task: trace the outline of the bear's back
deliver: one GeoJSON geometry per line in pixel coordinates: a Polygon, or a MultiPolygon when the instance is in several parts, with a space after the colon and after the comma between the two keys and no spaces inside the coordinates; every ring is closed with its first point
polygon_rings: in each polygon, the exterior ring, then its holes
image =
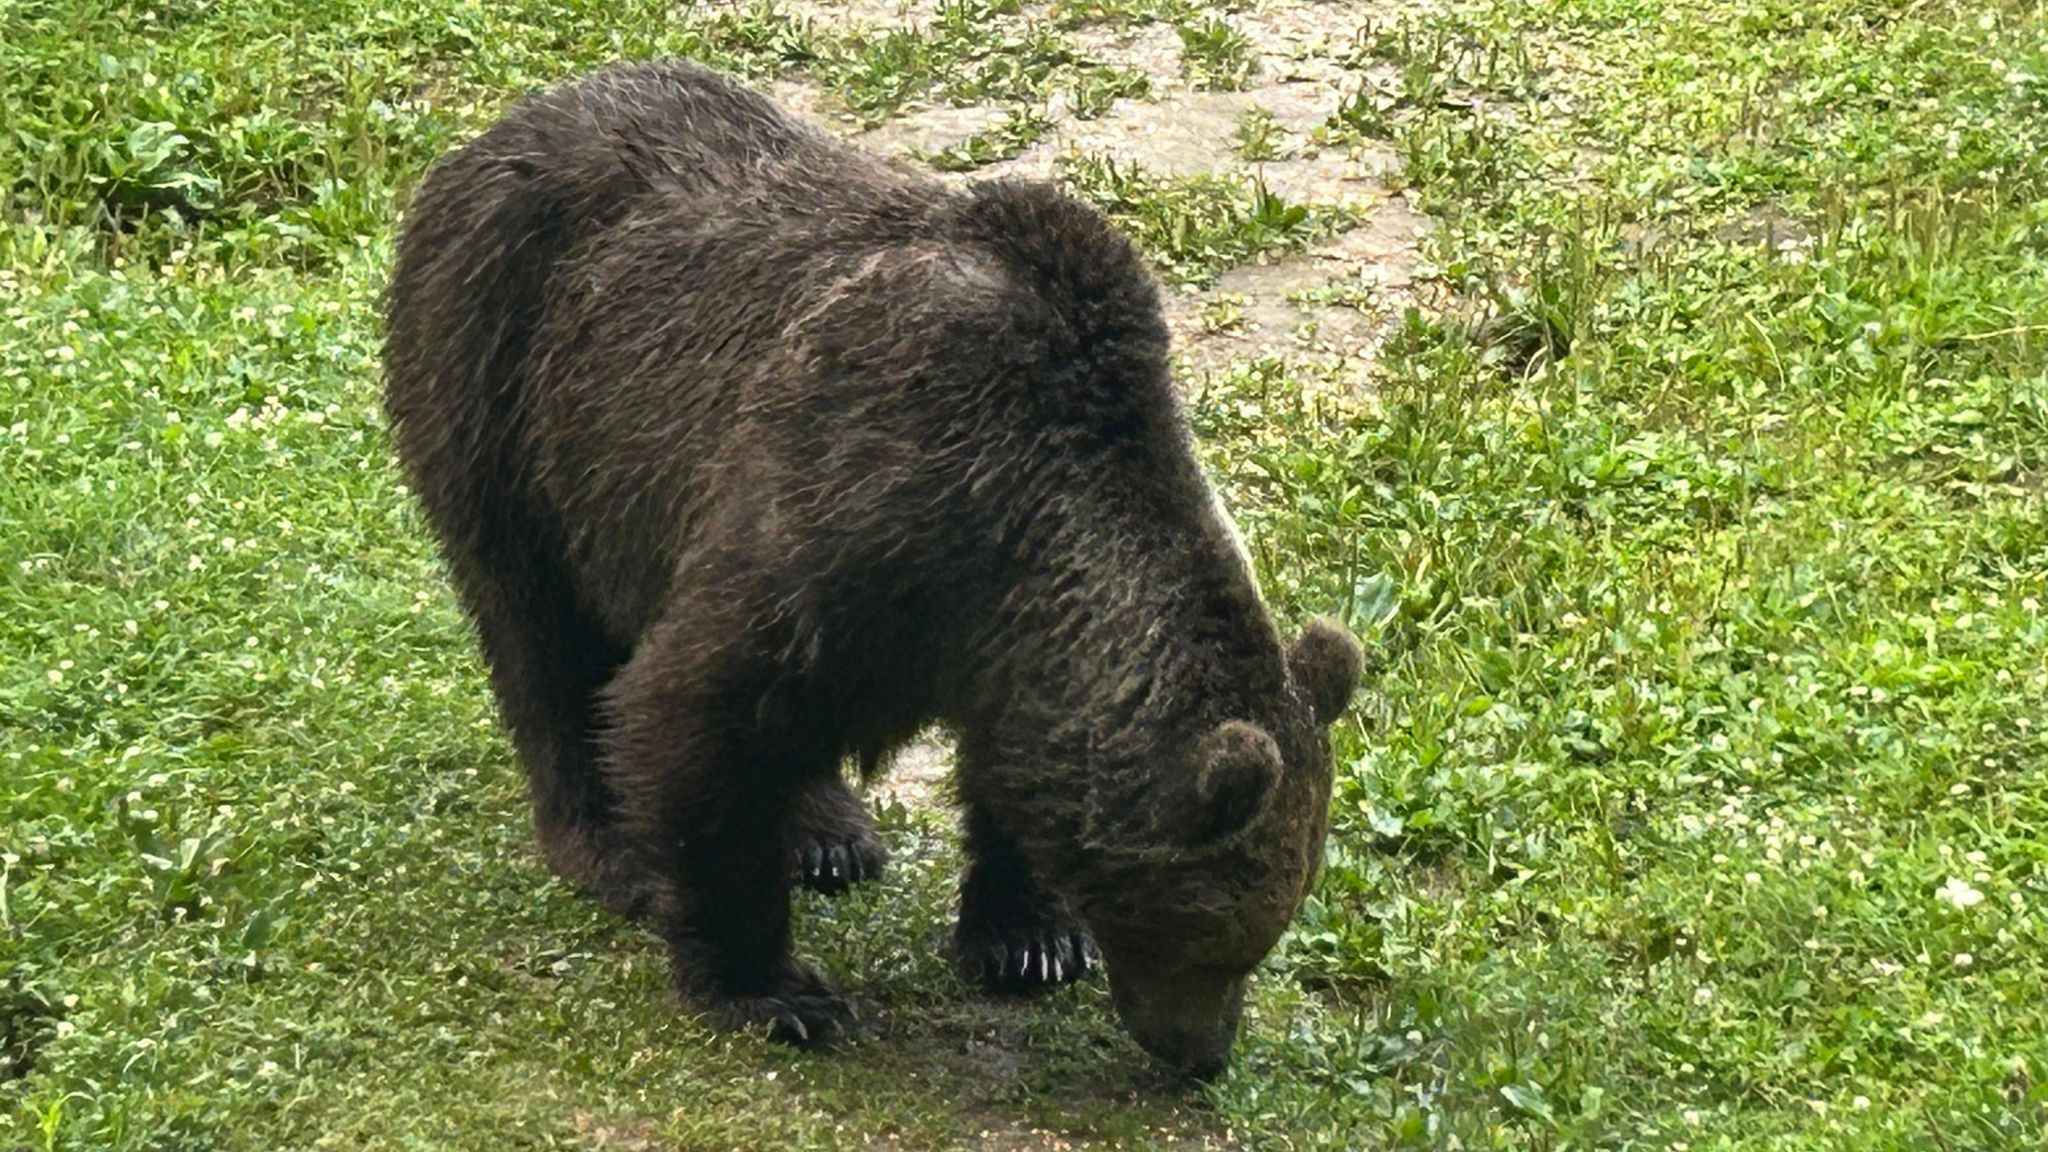
{"type": "Polygon", "coordinates": [[[615,68],[527,107],[529,153],[570,185],[572,239],[549,278],[544,312],[521,378],[524,451],[544,501],[553,507],[583,596],[622,639],[639,634],[661,608],[671,575],[710,517],[725,516],[795,532],[819,555],[940,553],[949,540],[891,540],[900,532],[1027,533],[1014,517],[1057,505],[1047,494],[1095,468],[1084,457],[1127,460],[1150,507],[1185,502],[1184,436],[1167,369],[1167,337],[1154,284],[1135,249],[1095,210],[1047,184],[986,183],[961,192],[845,145],[783,114],[764,98],[691,64],[615,68]],[[1006,494],[994,527],[891,511],[931,507],[969,492],[1006,494]]]}

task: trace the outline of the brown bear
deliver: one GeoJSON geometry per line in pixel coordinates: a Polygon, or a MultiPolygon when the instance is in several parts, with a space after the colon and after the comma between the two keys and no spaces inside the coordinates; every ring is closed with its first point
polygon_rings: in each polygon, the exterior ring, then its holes
{"type": "Polygon", "coordinates": [[[1347,631],[1319,620],[1284,646],[1262,604],[1239,542],[1199,469],[1172,384],[1159,298],[1137,252],[1092,209],[1047,185],[996,182],[958,191],[844,145],[696,64],[619,66],[526,101],[426,175],[406,216],[387,302],[386,399],[398,451],[480,636],[497,700],[529,777],[538,835],[551,864],[619,911],[652,918],[686,1003],[727,1026],[762,1024],[789,1041],[821,1041],[845,1026],[846,1001],[789,952],[790,885],[833,888],[874,875],[884,863],[872,826],[839,767],[856,755],[867,768],[929,723],[955,731],[967,862],[954,945],[962,969],[999,990],[1063,983],[1089,971],[1098,945],[1118,1011],[1142,1046],[1192,1074],[1215,1073],[1228,1059],[1246,976],[1281,936],[1320,860],[1332,781],[1326,735],[1359,677],[1360,648],[1347,631]]]}

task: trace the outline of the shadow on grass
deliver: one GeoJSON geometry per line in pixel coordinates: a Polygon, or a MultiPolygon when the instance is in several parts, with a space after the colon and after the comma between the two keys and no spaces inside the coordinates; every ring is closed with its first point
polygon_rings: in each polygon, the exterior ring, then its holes
{"type": "MultiPolygon", "coordinates": [[[[797,1050],[755,1036],[715,1033],[684,1013],[667,991],[666,962],[658,943],[642,929],[585,909],[580,932],[553,935],[541,949],[513,923],[500,923],[498,969],[512,1001],[569,1003],[556,1047],[566,1079],[561,1121],[590,1146],[627,1148],[778,1147],[828,1136],[834,1146],[1014,1148],[1204,1148],[1229,1146],[1200,1094],[1148,1058],[1119,1029],[1101,976],[1074,987],[1030,996],[986,996],[954,974],[944,953],[958,854],[936,815],[920,813],[884,824],[894,859],[884,881],[832,899],[802,893],[796,903],[797,952],[824,967],[852,999],[861,1018],[851,1035],[823,1049],[797,1050]]],[[[585,902],[555,886],[544,901],[557,914],[585,902]]],[[[527,1036],[551,1030],[544,1019],[517,1026],[527,1036]]]]}

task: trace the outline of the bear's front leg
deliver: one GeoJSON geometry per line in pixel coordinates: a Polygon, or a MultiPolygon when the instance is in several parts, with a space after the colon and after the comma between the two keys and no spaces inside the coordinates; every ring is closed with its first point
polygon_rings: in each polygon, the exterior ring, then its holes
{"type": "Polygon", "coordinates": [[[682,817],[671,822],[665,839],[674,844],[665,870],[672,901],[659,914],[655,926],[669,947],[674,981],[681,998],[717,1026],[736,1030],[765,1026],[771,1039],[804,1044],[827,1042],[851,1023],[851,1007],[823,976],[790,955],[790,893],[780,796],[725,782],[731,767],[711,766],[692,784],[674,777],[682,817]],[[703,775],[719,776],[720,784],[705,788],[703,775]]]}
{"type": "Polygon", "coordinates": [[[779,731],[764,722],[762,703],[773,673],[706,646],[704,633],[657,628],[606,691],[612,722],[607,738],[609,777],[620,798],[619,823],[637,855],[663,882],[652,920],[670,950],[675,986],[686,1004],[723,1028],[766,1027],[771,1039],[819,1044],[845,1029],[851,1021],[851,1008],[822,976],[790,955],[790,893],[785,809],[793,792],[834,767],[831,757],[810,754],[785,725],[779,731]]]}
{"type": "Polygon", "coordinates": [[[1065,902],[1036,883],[1020,850],[989,814],[970,804],[964,823],[967,869],[961,885],[959,918],[954,937],[954,960],[963,977],[997,993],[1019,993],[1060,986],[1088,977],[1101,964],[1094,944],[1070,913],[1065,902]]]}

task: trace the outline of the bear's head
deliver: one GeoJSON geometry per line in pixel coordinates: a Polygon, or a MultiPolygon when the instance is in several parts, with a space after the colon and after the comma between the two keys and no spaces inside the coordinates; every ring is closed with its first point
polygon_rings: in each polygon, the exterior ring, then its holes
{"type": "Polygon", "coordinates": [[[1078,896],[1083,917],[1101,949],[1118,1014],[1142,1047],[1187,1075],[1206,1078],[1224,1069],[1235,1038],[1247,977],[1272,949],[1298,910],[1322,858],[1332,784],[1328,730],[1348,704],[1362,671],[1359,643],[1335,621],[1312,621],[1285,651],[1285,687],[1254,715],[1209,723],[1157,754],[1177,762],[1157,765],[1146,792],[1102,797],[1121,810],[1094,812],[1090,847],[1108,867],[1078,896]]]}

